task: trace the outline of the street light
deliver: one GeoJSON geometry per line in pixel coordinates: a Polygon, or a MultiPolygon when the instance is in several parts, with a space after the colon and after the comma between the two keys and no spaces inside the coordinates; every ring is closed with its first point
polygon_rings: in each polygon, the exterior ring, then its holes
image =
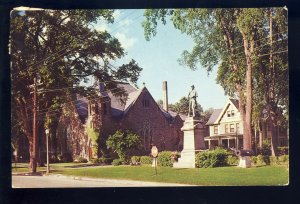
{"type": "Polygon", "coordinates": [[[49,133],[49,129],[47,129],[45,130],[46,134],[46,146],[47,160],[47,166],[46,173],[49,174],[50,173],[49,158],[49,145],[48,141],[49,133]]]}

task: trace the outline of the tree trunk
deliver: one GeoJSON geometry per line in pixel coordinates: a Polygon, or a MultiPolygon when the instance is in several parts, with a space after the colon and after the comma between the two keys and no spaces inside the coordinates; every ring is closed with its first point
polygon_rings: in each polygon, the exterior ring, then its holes
{"type": "Polygon", "coordinates": [[[244,131],[245,129],[243,140],[244,149],[249,150],[253,149],[252,148],[252,130],[251,126],[252,118],[252,71],[252,55],[254,48],[254,44],[253,40],[248,39],[246,35],[241,31],[243,38],[244,47],[244,51],[246,56],[246,105],[245,124],[244,131]]]}

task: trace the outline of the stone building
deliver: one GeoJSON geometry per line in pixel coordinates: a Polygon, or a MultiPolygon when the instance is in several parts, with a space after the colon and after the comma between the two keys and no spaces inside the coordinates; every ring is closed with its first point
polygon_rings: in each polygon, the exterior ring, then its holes
{"type": "Polygon", "coordinates": [[[143,149],[143,153],[150,153],[152,145],[158,146],[159,151],[167,150],[174,151],[180,151],[182,148],[182,143],[183,134],[180,129],[183,125],[183,116],[168,110],[168,105],[167,82],[163,82],[163,108],[160,107],[153,98],[147,88],[145,87],[138,89],[128,83],[122,82],[117,82],[117,86],[125,91],[125,96],[118,96],[114,95],[107,89],[103,83],[99,83],[95,86],[99,94],[99,99],[89,101],[83,97],[77,96],[76,107],[78,117],[77,122],[74,122],[76,129],[81,131],[75,131],[69,128],[68,135],[73,134],[82,135],[77,143],[82,144],[80,153],[74,151],[79,148],[73,148],[73,157],[78,157],[79,155],[88,159],[99,156],[93,147],[98,146],[97,142],[92,140],[87,134],[87,129],[89,128],[96,129],[100,135],[98,143],[105,144],[105,140],[117,130],[130,130],[137,134],[141,137],[143,149]],[[84,127],[85,131],[82,131],[84,127]]]}

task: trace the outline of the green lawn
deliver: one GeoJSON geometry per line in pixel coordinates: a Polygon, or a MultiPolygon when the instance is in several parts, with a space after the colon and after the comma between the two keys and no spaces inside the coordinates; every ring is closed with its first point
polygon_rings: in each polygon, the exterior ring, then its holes
{"type": "MultiPolygon", "coordinates": [[[[103,178],[123,179],[149,181],[175,183],[200,185],[209,186],[233,186],[256,185],[266,186],[271,185],[275,186],[288,184],[288,171],[286,165],[274,166],[253,167],[247,169],[235,167],[204,168],[188,169],[177,169],[165,167],[157,167],[158,176],[155,175],[155,169],[149,166],[115,166],[103,167],[81,168],[82,164],[70,163],[66,164],[52,164],[52,172],[67,175],[82,176],[86,177],[103,178]]],[[[37,170],[44,170],[44,167],[37,170]]]]}

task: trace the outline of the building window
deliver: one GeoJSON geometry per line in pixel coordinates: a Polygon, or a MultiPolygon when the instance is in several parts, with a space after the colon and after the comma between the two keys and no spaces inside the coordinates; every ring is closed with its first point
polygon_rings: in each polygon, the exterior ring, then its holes
{"type": "Polygon", "coordinates": [[[218,126],[216,124],[214,127],[214,134],[218,134],[218,126]]]}
{"type": "Polygon", "coordinates": [[[230,124],[230,132],[234,132],[234,124],[230,124]]]}
{"type": "Polygon", "coordinates": [[[234,116],[234,110],[231,110],[231,116],[234,116]]]}
{"type": "Polygon", "coordinates": [[[239,123],[236,123],[236,132],[239,133],[239,123]]]}
{"type": "Polygon", "coordinates": [[[230,115],[230,111],[227,111],[227,117],[228,117],[232,116],[230,115]]]}
{"type": "Polygon", "coordinates": [[[225,124],[225,133],[228,133],[228,124],[225,124]]]}
{"type": "Polygon", "coordinates": [[[150,105],[149,104],[149,100],[143,100],[143,106],[144,108],[148,108],[150,105]]]}

